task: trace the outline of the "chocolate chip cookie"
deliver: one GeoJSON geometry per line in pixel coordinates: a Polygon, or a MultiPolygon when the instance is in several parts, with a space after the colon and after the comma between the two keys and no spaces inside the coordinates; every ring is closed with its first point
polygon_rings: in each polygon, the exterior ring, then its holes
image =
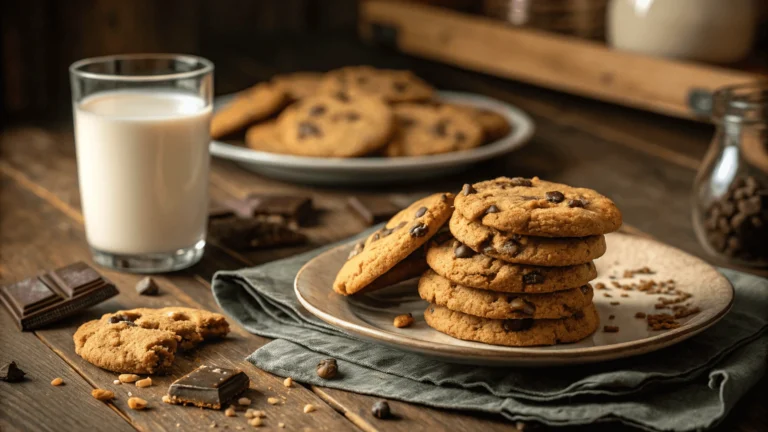
{"type": "Polygon", "coordinates": [[[320,95],[305,98],[283,112],[277,120],[279,137],[289,153],[297,155],[320,157],[349,157],[362,156],[378,149],[385,145],[393,130],[393,117],[390,107],[377,98],[364,96],[336,96],[320,95]]]}
{"type": "Polygon", "coordinates": [[[401,70],[376,69],[369,66],[353,66],[332,71],[326,74],[321,85],[320,92],[328,94],[344,94],[350,96],[366,95],[380,98],[387,102],[414,102],[430,100],[434,94],[434,89],[427,83],[409,71],[401,70]]]}
{"type": "Polygon", "coordinates": [[[243,91],[236,96],[233,101],[220,109],[214,114],[211,123],[211,138],[216,139],[238,132],[253,123],[264,119],[274,114],[284,107],[287,101],[286,93],[281,88],[268,83],[261,83],[243,91]]]}
{"type": "Polygon", "coordinates": [[[427,261],[430,267],[441,276],[457,284],[475,288],[504,292],[545,293],[569,289],[587,284],[591,280],[598,276],[593,262],[571,266],[555,267],[547,267],[511,264],[476,252],[469,247],[454,239],[450,239],[440,244],[432,241],[427,251],[427,261]]]}
{"type": "Polygon", "coordinates": [[[391,157],[429,155],[470,149],[479,146],[483,141],[483,131],[480,126],[473,118],[460,113],[452,107],[414,104],[399,104],[393,107],[396,124],[396,132],[391,142],[387,145],[386,154],[391,157]]]}
{"type": "Polygon", "coordinates": [[[499,177],[499,178],[466,186],[456,198],[456,212],[465,218],[499,230],[524,235],[550,237],[582,237],[605,234],[616,230],[621,226],[622,218],[621,213],[612,201],[591,189],[573,187],[541,180],[537,176],[531,179],[499,177]]]}
{"type": "Polygon", "coordinates": [[[471,221],[462,216],[455,211],[449,223],[450,230],[456,239],[476,252],[510,263],[552,267],[570,266],[588,263],[604,254],[606,250],[605,238],[601,235],[597,236],[566,238],[559,238],[537,237],[506,233],[471,221]]]}
{"type": "Polygon", "coordinates": [[[483,143],[487,143],[495,141],[508,135],[511,131],[511,126],[505,117],[493,111],[472,106],[453,104],[445,104],[449,108],[455,110],[465,116],[474,119],[481,127],[483,131],[483,143]]]}
{"type": "Polygon", "coordinates": [[[477,289],[457,284],[439,275],[432,270],[427,270],[419,281],[418,290],[421,298],[432,304],[443,306],[451,310],[462,312],[466,314],[493,319],[522,319],[526,318],[541,319],[556,319],[569,317],[591,304],[593,293],[591,286],[587,284],[577,288],[573,288],[546,294],[536,294],[520,293],[514,294],[477,289]]]}
{"type": "Polygon", "coordinates": [[[529,319],[517,319],[507,320],[483,318],[451,310],[443,306],[435,305],[430,305],[425,312],[424,317],[427,324],[436,330],[458,339],[473,341],[496,345],[513,346],[528,346],[551,345],[558,343],[573,343],[588,337],[599,327],[599,317],[594,305],[590,304],[581,311],[568,318],[539,320],[529,319]]]}
{"type": "Polygon", "coordinates": [[[276,123],[275,121],[267,121],[267,122],[256,124],[247,129],[245,140],[246,144],[251,149],[259,151],[282,154],[286,152],[285,146],[279,141],[279,136],[276,123]]]}
{"type": "Polygon", "coordinates": [[[272,80],[273,84],[282,88],[291,102],[294,102],[310,96],[317,94],[323,79],[324,74],[312,72],[297,72],[295,73],[286,74],[275,76],[272,80]]]}
{"type": "MultiPolygon", "coordinates": [[[[381,228],[362,241],[356,244],[350,252],[348,259],[339,271],[333,285],[333,290],[342,295],[352,295],[371,285],[379,278],[420,248],[445,224],[452,213],[453,195],[438,193],[417,201],[398,213],[381,228]]],[[[392,284],[398,280],[390,280],[392,284]]],[[[380,283],[373,286],[380,287],[380,283]]]]}

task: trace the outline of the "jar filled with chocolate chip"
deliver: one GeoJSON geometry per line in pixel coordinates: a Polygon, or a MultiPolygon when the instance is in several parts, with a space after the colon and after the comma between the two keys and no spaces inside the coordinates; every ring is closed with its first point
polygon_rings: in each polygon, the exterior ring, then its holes
{"type": "Polygon", "coordinates": [[[708,252],[736,264],[755,266],[768,266],[768,84],[746,84],[722,88],[713,94],[713,119],[717,126],[717,131],[697,175],[694,188],[693,216],[694,228],[699,240],[708,252]]]}

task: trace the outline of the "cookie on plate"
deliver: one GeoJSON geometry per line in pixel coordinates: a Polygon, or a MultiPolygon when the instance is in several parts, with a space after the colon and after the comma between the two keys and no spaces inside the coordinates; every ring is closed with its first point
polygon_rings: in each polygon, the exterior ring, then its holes
{"type": "Polygon", "coordinates": [[[432,304],[443,306],[449,309],[471,315],[493,319],[556,319],[569,317],[591,304],[593,293],[591,286],[587,284],[580,287],[544,294],[517,293],[513,294],[472,288],[457,284],[439,275],[432,270],[428,270],[419,280],[418,289],[421,298],[432,304]]]}
{"type": "Polygon", "coordinates": [[[419,78],[410,71],[402,70],[377,69],[369,66],[351,66],[328,72],[323,79],[320,91],[329,94],[337,94],[341,93],[351,96],[366,95],[378,97],[387,102],[415,102],[431,100],[434,94],[434,89],[427,83],[419,78]]]}
{"type": "Polygon", "coordinates": [[[294,102],[302,99],[317,94],[324,75],[325,74],[313,72],[294,72],[296,73],[284,74],[275,76],[272,80],[274,84],[282,88],[291,102],[294,102]]]}
{"type": "Polygon", "coordinates": [[[591,189],[581,188],[540,180],[537,176],[531,179],[499,177],[495,179],[465,186],[456,199],[456,212],[465,218],[499,230],[524,235],[550,237],[581,237],[606,234],[617,230],[622,225],[622,214],[611,200],[591,189]]]}
{"type": "Polygon", "coordinates": [[[393,118],[391,108],[378,98],[362,96],[339,96],[319,95],[306,98],[291,106],[280,115],[277,121],[279,137],[289,153],[305,156],[324,157],[352,157],[361,156],[373,152],[386,144],[393,130],[393,118]]]}
{"type": "Polygon", "coordinates": [[[471,149],[482,144],[483,132],[480,126],[474,119],[459,112],[451,107],[443,106],[412,104],[398,104],[393,107],[396,124],[396,132],[391,142],[387,145],[386,154],[391,157],[404,156],[417,156],[443,153],[471,149]]]}
{"type": "Polygon", "coordinates": [[[285,146],[279,141],[279,135],[276,123],[275,121],[266,121],[268,122],[258,123],[248,128],[245,138],[245,142],[248,147],[254,150],[272,153],[285,154],[286,152],[285,146]]]}
{"type": "Polygon", "coordinates": [[[561,267],[547,267],[513,264],[478,253],[454,238],[439,244],[432,241],[427,251],[427,263],[438,274],[454,283],[480,289],[518,293],[545,293],[578,287],[586,284],[597,277],[597,272],[593,262],[561,267]]]}
{"type": "Polygon", "coordinates": [[[507,320],[483,318],[451,310],[443,306],[431,305],[426,309],[424,316],[426,322],[429,326],[438,331],[458,339],[481,342],[489,344],[520,347],[529,346],[552,345],[558,343],[573,343],[590,336],[599,326],[599,317],[594,304],[590,304],[569,318],[540,320],[528,319],[515,319],[507,320]]]}
{"type": "Polygon", "coordinates": [[[463,115],[474,119],[482,128],[484,137],[483,143],[487,143],[495,141],[508,135],[511,131],[511,126],[505,117],[491,110],[467,105],[450,104],[446,104],[446,106],[459,112],[463,115]]]}
{"type": "Polygon", "coordinates": [[[211,123],[211,135],[212,139],[218,139],[242,130],[251,124],[269,117],[283,108],[287,100],[285,92],[280,88],[268,83],[261,83],[243,91],[236,95],[232,102],[218,110],[213,116],[211,123]]]}
{"type": "MultiPolygon", "coordinates": [[[[449,218],[452,211],[453,195],[437,193],[417,201],[397,214],[385,224],[383,228],[376,231],[363,241],[357,243],[351,251],[348,259],[339,271],[333,284],[334,291],[343,295],[352,295],[368,287],[375,281],[424,245],[430,238],[436,234],[449,218]]],[[[404,274],[411,275],[410,271],[404,274]]],[[[391,283],[398,282],[392,279],[391,283]]]]}
{"type": "Polygon", "coordinates": [[[462,216],[455,211],[449,222],[450,231],[456,239],[476,252],[510,263],[552,267],[570,266],[588,263],[602,256],[606,250],[605,237],[601,235],[584,237],[562,238],[537,237],[506,233],[471,221],[462,216]]]}

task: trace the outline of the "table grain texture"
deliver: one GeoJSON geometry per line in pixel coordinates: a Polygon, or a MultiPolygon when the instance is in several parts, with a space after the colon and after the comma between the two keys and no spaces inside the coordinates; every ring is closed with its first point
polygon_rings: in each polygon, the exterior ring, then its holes
{"type": "MultiPolygon", "coordinates": [[[[344,207],[348,195],[388,195],[402,200],[437,191],[458,191],[462,184],[502,175],[533,176],[595,189],[612,198],[623,212],[627,230],[644,233],[696,255],[705,256],[694,236],[689,218],[690,194],[696,168],[706,152],[713,128],[551,92],[396,54],[348,46],[323,47],[322,39],[315,49],[329,54],[320,59],[297,44],[287,58],[264,62],[223,50],[213,59],[217,66],[217,87],[220,94],[236,91],[278,72],[303,69],[321,70],[348,64],[364,63],[410,68],[440,88],[476,92],[510,102],[532,114],[538,129],[530,144],[519,151],[445,179],[375,189],[351,190],[299,186],[259,177],[227,161],[213,160],[209,191],[214,198],[242,197],[251,192],[310,194],[321,211],[318,224],[305,230],[311,241],[303,247],[237,252],[210,243],[201,262],[188,270],[157,276],[162,295],[155,297],[138,296],[133,287],[141,276],[104,270],[104,274],[119,286],[121,294],[103,304],[39,331],[19,333],[7,312],[0,309],[0,363],[16,360],[30,378],[21,384],[0,383],[0,431],[138,430],[143,431],[207,430],[215,422],[217,429],[250,429],[241,413],[232,419],[217,411],[169,406],[160,400],[173,380],[204,362],[243,369],[251,378],[252,407],[267,411],[264,430],[277,430],[277,423],[284,422],[287,430],[502,431],[516,428],[500,417],[442,410],[390,401],[396,420],[379,420],[370,415],[370,407],[378,398],[314,386],[283,387],[283,378],[261,371],[243,359],[268,341],[233,324],[231,335],[221,342],[208,344],[178,358],[169,376],[153,378],[154,386],[140,390],[129,384],[113,385],[116,375],[92,366],[76,355],[71,337],[79,324],[119,308],[185,306],[219,311],[209,289],[213,272],[251,266],[286,257],[350,236],[365,228],[362,222],[344,207]],[[112,389],[118,398],[107,405],[89,396],[92,388],[112,389]],[[136,412],[127,407],[128,391],[149,401],[150,409],[136,412]],[[55,376],[66,381],[60,388],[49,385],[55,376]],[[304,415],[304,404],[315,404],[317,411],[304,415]],[[276,396],[283,402],[272,407],[265,400],[276,396]]],[[[78,260],[91,261],[86,243],[77,182],[73,135],[70,123],[23,124],[7,128],[0,133],[0,285],[78,260]]],[[[768,379],[761,380],[716,430],[762,432],[768,430],[768,379]]],[[[620,430],[614,425],[594,425],[571,430],[620,430]]],[[[544,429],[531,424],[519,427],[544,429]]]]}

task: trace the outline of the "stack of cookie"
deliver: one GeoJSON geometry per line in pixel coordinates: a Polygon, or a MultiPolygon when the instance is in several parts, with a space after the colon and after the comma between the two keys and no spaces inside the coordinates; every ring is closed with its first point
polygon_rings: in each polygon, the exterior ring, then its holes
{"type": "Polygon", "coordinates": [[[622,221],[620,213],[612,201],[592,190],[532,179],[502,178],[465,186],[455,199],[455,210],[448,224],[454,239],[433,242],[427,251],[427,261],[430,268],[419,281],[419,296],[431,303],[425,313],[425,321],[434,329],[460,339],[510,346],[528,346],[575,342],[592,334],[599,327],[599,318],[592,301],[593,291],[588,282],[597,276],[592,260],[602,255],[606,247],[604,234],[618,229],[622,221]]]}
{"type": "Polygon", "coordinates": [[[248,147],[259,151],[317,157],[418,156],[470,149],[506,136],[511,129],[504,117],[492,111],[466,106],[436,102],[434,88],[408,71],[378,69],[367,66],[344,67],[324,74],[302,72],[274,77],[270,82],[262,83],[240,93],[234,101],[215,113],[211,126],[211,135],[215,139],[231,136],[247,128],[245,139],[248,147]]]}

